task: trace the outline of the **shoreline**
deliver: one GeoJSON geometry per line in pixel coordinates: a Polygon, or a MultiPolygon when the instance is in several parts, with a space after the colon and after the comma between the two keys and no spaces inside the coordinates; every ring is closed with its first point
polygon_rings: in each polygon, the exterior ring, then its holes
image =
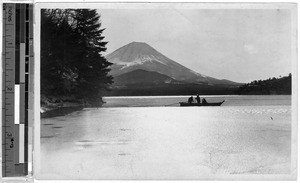
{"type": "MultiPolygon", "coordinates": [[[[94,103],[85,102],[71,97],[51,97],[43,95],[41,97],[41,105],[40,109],[41,119],[67,115],[67,114],[71,113],[75,111],[79,111],[86,107],[93,107],[94,103]]],[[[96,105],[98,105],[102,106],[105,102],[101,102],[96,105]]]]}
{"type": "Polygon", "coordinates": [[[44,112],[41,112],[41,119],[50,118],[61,116],[63,116],[71,113],[76,111],[80,111],[85,107],[81,106],[67,106],[63,107],[60,107],[49,109],[44,112]]]}

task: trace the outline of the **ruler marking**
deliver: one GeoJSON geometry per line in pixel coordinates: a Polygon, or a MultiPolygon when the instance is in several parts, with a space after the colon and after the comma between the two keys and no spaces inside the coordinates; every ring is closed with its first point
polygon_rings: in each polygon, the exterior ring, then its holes
{"type": "Polygon", "coordinates": [[[25,9],[26,5],[24,4],[20,4],[20,43],[25,43],[25,20],[26,16],[25,12],[26,14],[25,9]]]}
{"type": "Polygon", "coordinates": [[[16,24],[15,41],[15,84],[19,84],[20,82],[20,51],[21,35],[21,31],[22,27],[20,26],[21,24],[21,15],[20,4],[16,4],[16,24]]]}
{"type": "MultiPolygon", "coordinates": [[[[5,137],[6,131],[6,127],[4,129],[2,128],[2,154],[3,158],[2,163],[2,175],[3,177],[6,176],[6,151],[5,149],[7,145],[6,141],[3,140],[7,137],[5,137]],[[4,141],[4,144],[3,142],[4,141]]],[[[2,110],[2,116],[3,114],[2,121],[5,121],[5,112],[6,111],[2,110]]],[[[3,97],[4,99],[5,97],[5,92],[2,93],[3,97]]],[[[5,14],[3,10],[3,16],[4,18],[6,14],[5,14]]],[[[3,29],[5,28],[5,24],[3,24],[3,29]]],[[[5,66],[3,63],[4,70],[5,72],[5,66]]],[[[5,76],[3,78],[5,81],[5,76]]],[[[2,48],[5,49],[5,47],[2,48]]],[[[6,122],[5,125],[6,126],[6,122]]]]}
{"type": "Polygon", "coordinates": [[[26,4],[26,17],[25,15],[26,19],[25,17],[26,21],[29,21],[29,17],[30,7],[32,5],[26,4]]]}
{"type": "MultiPolygon", "coordinates": [[[[17,139],[15,144],[17,148],[19,145],[19,141],[18,143],[19,135],[19,131],[20,127],[19,124],[16,124],[15,127],[15,138],[17,139]]],[[[15,163],[18,163],[19,161],[19,151],[16,151],[14,155],[15,163]]]]}
{"type": "Polygon", "coordinates": [[[25,143],[24,145],[25,135],[24,137],[25,133],[25,128],[24,124],[20,124],[19,127],[19,163],[24,163],[24,153],[25,143]]]}
{"type": "Polygon", "coordinates": [[[16,84],[15,87],[15,96],[14,94],[15,100],[15,106],[14,104],[15,108],[15,112],[14,110],[15,114],[15,124],[20,124],[20,85],[16,84]]]}
{"type": "MultiPolygon", "coordinates": [[[[28,98],[29,96],[28,92],[29,86],[28,88],[29,81],[28,83],[29,75],[30,74],[26,74],[25,77],[25,125],[25,139],[24,155],[25,169],[25,173],[28,174],[28,171],[32,171],[31,167],[31,160],[29,156],[31,152],[28,152],[32,150],[30,146],[29,147],[30,130],[28,118],[29,118],[29,113],[28,108],[29,102],[28,98]]],[[[29,72],[29,67],[30,55],[34,55],[30,53],[34,51],[32,49],[33,47],[33,43],[31,38],[30,40],[30,36],[33,31],[33,23],[34,22],[30,21],[30,13],[32,13],[32,5],[26,5],[26,21],[27,19],[26,26],[26,48],[25,52],[26,56],[25,61],[25,71],[29,72]]]]}
{"type": "Polygon", "coordinates": [[[25,82],[25,43],[21,43],[20,46],[20,52],[19,67],[20,65],[19,71],[20,69],[19,81],[20,83],[25,82]]]}
{"type": "Polygon", "coordinates": [[[32,142],[32,138],[30,139],[28,130],[32,119],[32,111],[33,89],[32,81],[34,71],[32,70],[33,64],[33,14],[32,5],[26,4],[3,3],[3,28],[4,32],[3,37],[3,86],[2,95],[4,108],[2,107],[3,114],[2,118],[4,123],[2,126],[3,130],[2,131],[2,152],[3,156],[2,167],[2,176],[5,177],[26,175],[32,170],[31,166],[32,164],[29,159],[29,150],[33,148],[29,146],[28,141],[32,142]]]}
{"type": "Polygon", "coordinates": [[[29,55],[29,35],[30,35],[29,31],[30,27],[29,29],[30,23],[31,22],[26,22],[26,42],[27,46],[26,49],[27,47],[26,54],[27,55],[29,55]]]}
{"type": "MultiPolygon", "coordinates": [[[[4,46],[5,54],[5,58],[4,71],[9,68],[13,68],[14,62],[14,51],[12,48],[8,48],[5,46],[14,46],[15,42],[14,43],[15,23],[15,5],[13,4],[5,4],[5,10],[3,14],[3,17],[5,17],[3,28],[5,31],[5,42],[4,46]],[[12,44],[7,44],[8,42],[12,44]]],[[[10,121],[4,120],[6,125],[6,127],[2,130],[4,139],[5,145],[2,153],[5,154],[2,164],[4,168],[3,167],[2,173],[3,177],[12,176],[14,171],[14,160],[13,156],[14,152],[14,127],[12,126],[14,122],[13,119],[8,120],[10,121]]],[[[12,72],[8,72],[10,73],[4,75],[3,80],[4,78],[4,81],[10,80],[14,80],[14,73],[12,72]]],[[[9,116],[11,116],[10,115],[7,110],[3,110],[3,117],[4,119],[9,116]]],[[[4,98],[4,102],[2,103],[6,104],[9,99],[6,97],[8,93],[4,92],[3,94],[4,98]]],[[[9,82],[4,82],[5,85],[10,87],[14,87],[14,86],[10,84],[8,85],[9,82]]],[[[13,108],[5,106],[5,107],[13,110],[13,108]]]]}

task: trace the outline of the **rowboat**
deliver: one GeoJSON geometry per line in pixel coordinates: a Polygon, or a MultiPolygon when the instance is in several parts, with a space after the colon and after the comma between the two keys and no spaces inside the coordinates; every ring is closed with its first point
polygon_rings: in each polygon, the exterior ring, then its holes
{"type": "Polygon", "coordinates": [[[220,106],[226,101],[224,100],[225,101],[214,103],[192,103],[184,102],[180,102],[180,106],[185,106],[183,107],[192,106],[220,106]]]}

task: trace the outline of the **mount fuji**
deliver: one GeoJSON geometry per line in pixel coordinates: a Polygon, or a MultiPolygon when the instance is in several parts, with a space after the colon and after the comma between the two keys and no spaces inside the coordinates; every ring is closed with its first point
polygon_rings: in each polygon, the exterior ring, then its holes
{"type": "Polygon", "coordinates": [[[226,80],[221,80],[211,77],[203,75],[192,70],[170,59],[159,52],[146,43],[140,42],[132,42],[118,49],[111,53],[106,56],[107,60],[112,63],[110,74],[116,77],[120,78],[124,74],[132,72],[132,71],[141,70],[152,72],[156,72],[177,81],[187,83],[201,84],[212,85],[228,85],[235,86],[241,84],[226,80]]]}

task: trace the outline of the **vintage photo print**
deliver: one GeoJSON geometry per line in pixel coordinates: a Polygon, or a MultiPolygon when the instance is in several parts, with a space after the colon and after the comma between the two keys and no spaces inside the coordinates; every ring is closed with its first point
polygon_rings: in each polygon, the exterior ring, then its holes
{"type": "Polygon", "coordinates": [[[35,131],[35,176],[40,180],[181,180],[295,180],[297,176],[297,42],[297,5],[292,3],[133,3],[37,3],[35,7],[36,52],[35,79],[36,91],[35,110],[41,112],[36,114],[35,131]]]}

